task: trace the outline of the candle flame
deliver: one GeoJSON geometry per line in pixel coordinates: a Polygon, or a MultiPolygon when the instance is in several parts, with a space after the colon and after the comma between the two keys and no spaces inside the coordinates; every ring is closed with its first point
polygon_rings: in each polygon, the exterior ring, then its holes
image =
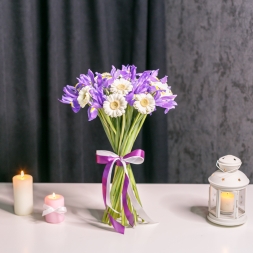
{"type": "Polygon", "coordinates": [[[56,197],[54,192],[53,191],[52,197],[55,198],[56,197]]]}
{"type": "Polygon", "coordinates": [[[24,177],[24,173],[22,169],[21,173],[21,177],[24,177]]]}

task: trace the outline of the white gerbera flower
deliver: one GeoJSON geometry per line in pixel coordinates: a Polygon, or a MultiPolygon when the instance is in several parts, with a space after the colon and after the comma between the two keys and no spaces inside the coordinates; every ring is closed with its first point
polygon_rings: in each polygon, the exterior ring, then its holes
{"type": "Polygon", "coordinates": [[[155,101],[152,95],[148,93],[149,94],[146,94],[142,93],[144,94],[139,94],[135,96],[135,100],[136,100],[133,105],[140,113],[144,114],[148,114],[154,111],[155,107],[155,101]]]}
{"type": "Polygon", "coordinates": [[[127,106],[127,102],[124,96],[120,94],[112,94],[108,96],[107,97],[105,102],[104,100],[103,107],[105,112],[108,116],[113,117],[118,117],[124,114],[127,106]]]}
{"type": "Polygon", "coordinates": [[[119,94],[126,95],[131,91],[132,91],[133,87],[131,83],[127,80],[123,78],[118,78],[120,79],[116,79],[111,85],[110,91],[115,94],[119,94]]]}
{"type": "Polygon", "coordinates": [[[88,104],[90,100],[90,96],[89,92],[90,88],[89,86],[86,86],[82,88],[79,92],[79,94],[77,100],[80,106],[83,108],[88,104]]]}
{"type": "Polygon", "coordinates": [[[166,90],[160,93],[162,94],[160,95],[164,96],[168,96],[173,95],[173,94],[170,88],[167,83],[157,82],[153,82],[149,83],[152,84],[150,85],[156,87],[157,90],[166,90]]]}

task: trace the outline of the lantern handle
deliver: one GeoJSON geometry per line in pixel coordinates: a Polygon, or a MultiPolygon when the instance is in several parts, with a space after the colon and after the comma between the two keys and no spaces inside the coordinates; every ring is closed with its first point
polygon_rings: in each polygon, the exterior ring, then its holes
{"type": "Polygon", "coordinates": [[[224,172],[220,167],[217,159],[216,166],[217,168],[223,172],[224,172]]]}

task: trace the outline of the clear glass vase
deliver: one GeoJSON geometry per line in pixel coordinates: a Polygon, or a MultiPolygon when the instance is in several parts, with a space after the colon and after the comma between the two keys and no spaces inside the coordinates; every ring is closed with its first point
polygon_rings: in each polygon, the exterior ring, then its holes
{"type": "MultiPolygon", "coordinates": [[[[99,111],[99,116],[112,148],[115,153],[122,157],[131,152],[135,141],[142,127],[147,115],[141,114],[135,110],[132,106],[127,106],[126,113],[121,116],[113,119],[104,114],[103,110],[99,111]]],[[[110,223],[109,214],[116,220],[120,222],[125,227],[128,223],[122,205],[122,193],[125,176],[124,168],[116,165],[115,168],[111,187],[110,196],[113,209],[118,212],[113,211],[111,208],[107,207],[102,218],[102,222],[111,225],[110,223]]],[[[141,203],[134,176],[132,170],[131,165],[127,164],[127,169],[129,177],[129,187],[133,189],[135,196],[141,206],[141,203]]],[[[135,223],[136,224],[138,217],[138,215],[131,202],[129,196],[127,196],[128,207],[134,217],[135,223]]]]}

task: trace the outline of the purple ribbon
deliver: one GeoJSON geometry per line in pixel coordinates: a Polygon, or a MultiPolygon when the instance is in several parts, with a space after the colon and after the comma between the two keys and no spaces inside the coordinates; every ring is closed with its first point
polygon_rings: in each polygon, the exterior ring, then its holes
{"type": "MultiPolygon", "coordinates": [[[[126,217],[130,225],[134,228],[134,217],[128,207],[127,200],[127,193],[129,193],[129,197],[133,202],[133,206],[145,217],[147,221],[152,222],[152,220],[148,217],[144,211],[136,198],[132,189],[131,184],[129,187],[129,178],[126,166],[126,164],[132,163],[135,164],[139,164],[143,163],[144,159],[144,151],[139,149],[138,149],[131,152],[123,157],[121,157],[110,151],[98,150],[96,153],[96,157],[97,163],[102,164],[106,164],[103,174],[102,179],[102,191],[103,195],[104,203],[106,207],[110,207],[114,212],[119,213],[113,209],[111,204],[110,197],[110,186],[112,170],[115,163],[119,166],[123,166],[125,174],[124,177],[124,182],[122,192],[122,203],[126,217]]],[[[115,230],[119,233],[124,234],[125,227],[114,219],[110,214],[109,219],[115,230]]]]}

